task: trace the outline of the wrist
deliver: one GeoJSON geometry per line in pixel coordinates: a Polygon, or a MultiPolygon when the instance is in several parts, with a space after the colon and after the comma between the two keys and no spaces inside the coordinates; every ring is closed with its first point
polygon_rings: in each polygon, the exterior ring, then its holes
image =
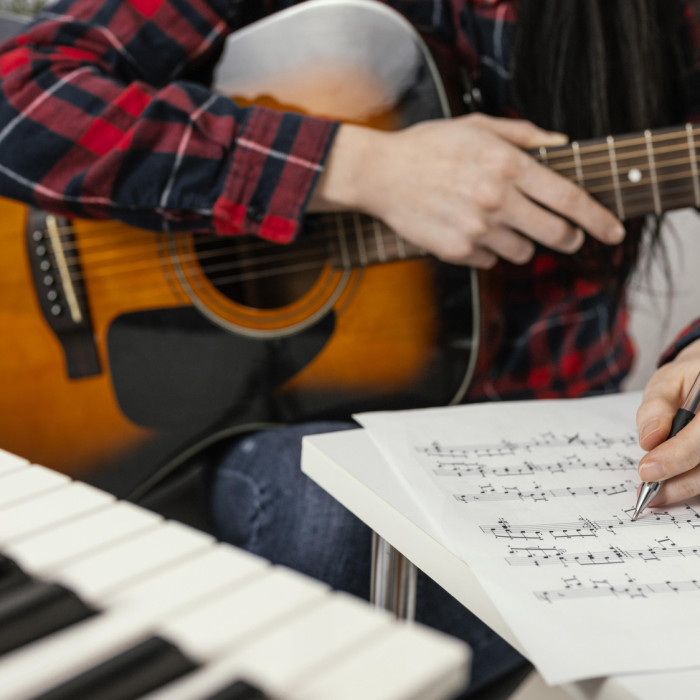
{"type": "Polygon", "coordinates": [[[373,129],[343,123],[338,129],[323,170],[312,193],[307,210],[311,212],[348,210],[368,211],[365,193],[367,176],[371,171],[370,160],[383,133],[373,129]]]}

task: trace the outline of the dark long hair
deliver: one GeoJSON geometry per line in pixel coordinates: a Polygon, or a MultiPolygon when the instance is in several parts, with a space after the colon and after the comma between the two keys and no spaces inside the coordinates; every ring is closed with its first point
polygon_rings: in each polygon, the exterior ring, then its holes
{"type": "MultiPolygon", "coordinates": [[[[513,99],[519,114],[543,127],[564,132],[575,140],[682,123],[687,111],[684,83],[692,61],[691,44],[683,19],[683,3],[679,0],[522,0],[512,53],[513,99]]],[[[614,278],[620,291],[639,254],[641,242],[641,222],[630,222],[625,244],[613,250],[589,240],[578,258],[583,267],[614,278]]],[[[647,235],[658,241],[661,220],[651,216],[646,222],[647,235]]]]}

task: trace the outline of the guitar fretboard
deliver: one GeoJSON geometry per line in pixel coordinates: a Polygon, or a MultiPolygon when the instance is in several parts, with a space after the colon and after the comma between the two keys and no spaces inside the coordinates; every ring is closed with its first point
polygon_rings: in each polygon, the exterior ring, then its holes
{"type": "Polygon", "coordinates": [[[610,136],[550,149],[542,148],[532,153],[535,158],[558,173],[578,184],[623,220],[648,214],[658,214],[683,207],[700,205],[700,183],[697,148],[700,144],[700,128],[687,125],[616,137],[610,136]]]}
{"type": "MultiPolygon", "coordinates": [[[[700,206],[700,176],[698,162],[698,148],[700,144],[700,128],[687,123],[683,126],[571,143],[566,146],[533,150],[530,154],[542,164],[577,184],[623,220],[650,214],[657,214],[689,206],[700,206]]],[[[347,212],[311,216],[311,229],[329,240],[329,258],[335,268],[346,269],[425,256],[426,251],[404,240],[382,222],[365,214],[347,212]]]]}
{"type": "Polygon", "coordinates": [[[310,221],[310,227],[316,234],[327,237],[329,245],[329,257],[333,266],[337,268],[346,269],[415,258],[427,255],[425,250],[408,242],[379,220],[366,214],[348,212],[316,215],[310,221]]]}

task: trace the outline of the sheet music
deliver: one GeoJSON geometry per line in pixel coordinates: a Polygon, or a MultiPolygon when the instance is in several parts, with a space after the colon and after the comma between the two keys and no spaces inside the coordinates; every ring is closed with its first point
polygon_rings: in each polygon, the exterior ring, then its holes
{"type": "Polygon", "coordinates": [[[642,395],[631,393],[598,398],[485,404],[409,411],[364,413],[357,416],[394,470],[398,482],[421,504],[430,533],[471,567],[532,660],[549,684],[605,675],[700,666],[696,633],[700,626],[700,498],[675,507],[647,510],[636,523],[631,520],[639,478],[635,467],[644,452],[638,447],[635,414],[642,395]]]}

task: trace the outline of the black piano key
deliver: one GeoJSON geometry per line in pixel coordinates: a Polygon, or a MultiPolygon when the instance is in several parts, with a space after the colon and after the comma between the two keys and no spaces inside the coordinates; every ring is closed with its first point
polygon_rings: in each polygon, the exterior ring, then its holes
{"type": "Polygon", "coordinates": [[[32,580],[30,576],[24,572],[18,564],[8,557],[0,554],[0,595],[4,592],[16,587],[16,586],[28,583],[32,580]]]}
{"type": "Polygon", "coordinates": [[[31,581],[9,591],[0,598],[0,654],[6,653],[36,640],[51,633],[94,615],[97,611],[83,601],[73,592],[59,584],[36,581],[31,581]]]}
{"type": "Polygon", "coordinates": [[[171,643],[159,637],[152,637],[138,644],[35,698],[34,700],[109,700],[124,700],[124,698],[135,698],[160,687],[196,669],[198,665],[171,643]]]}
{"type": "Polygon", "coordinates": [[[261,690],[245,681],[238,680],[204,699],[206,700],[271,700],[270,697],[261,690]]]}

